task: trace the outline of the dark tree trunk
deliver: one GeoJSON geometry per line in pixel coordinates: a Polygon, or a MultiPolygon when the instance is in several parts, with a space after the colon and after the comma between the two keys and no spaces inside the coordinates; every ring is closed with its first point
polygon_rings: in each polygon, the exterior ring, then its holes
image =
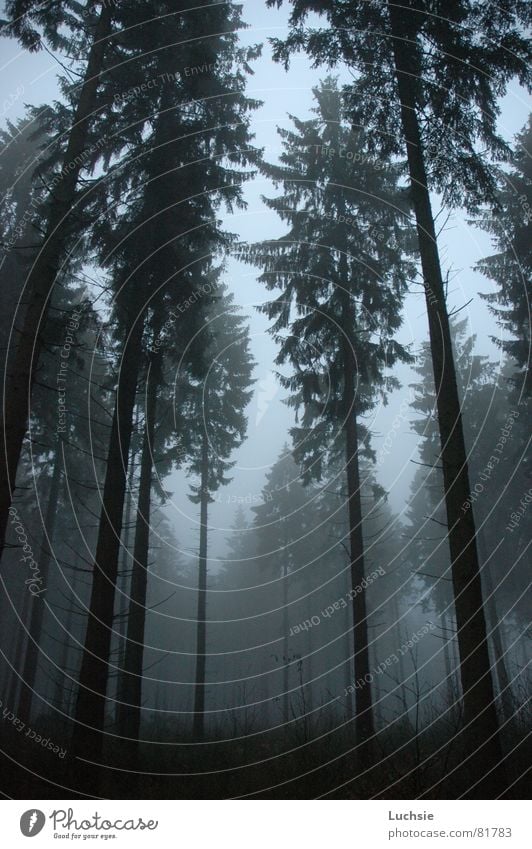
{"type": "Polygon", "coordinates": [[[443,615],[442,619],[444,631],[443,636],[443,655],[446,680],[447,699],[450,706],[454,704],[457,699],[458,695],[455,685],[455,676],[456,672],[453,663],[453,659],[451,655],[451,649],[453,637],[450,635],[451,629],[451,621],[449,615],[443,615]]]}
{"type": "MultiPolygon", "coordinates": [[[[307,675],[308,683],[306,688],[307,694],[307,699],[308,711],[312,718],[312,722],[314,722],[314,715],[313,711],[314,705],[314,685],[313,681],[314,663],[314,645],[313,630],[309,629],[307,633],[307,645],[306,647],[308,655],[307,662],[307,675]]],[[[309,618],[312,618],[312,610],[310,610],[310,604],[309,602],[308,610],[309,618]]],[[[314,596],[309,596],[309,600],[314,596]]]]}
{"type": "Polygon", "coordinates": [[[352,411],[345,424],[346,446],[346,468],[347,476],[351,570],[353,621],[355,678],[357,682],[355,701],[355,725],[357,741],[361,746],[361,752],[365,751],[364,745],[374,736],[368,628],[367,617],[366,594],[362,584],[365,574],[359,468],[358,463],[358,432],[356,414],[352,411]]]}
{"type": "MultiPolygon", "coordinates": [[[[116,694],[115,719],[118,727],[122,727],[125,721],[125,715],[123,703],[124,697],[123,689],[125,681],[122,672],[124,668],[126,645],[127,617],[125,610],[127,603],[127,599],[130,595],[131,582],[128,572],[130,568],[131,557],[130,557],[132,510],[136,452],[132,448],[130,455],[123,534],[123,548],[118,580],[118,598],[116,604],[116,623],[118,666],[120,671],[117,677],[116,694]]],[[[135,425],[135,433],[138,429],[138,407],[135,425]]]]}
{"type": "MultiPolygon", "coordinates": [[[[352,605],[345,608],[345,616],[344,620],[345,632],[345,652],[344,675],[346,695],[346,721],[351,722],[354,716],[352,690],[354,682],[352,657],[353,649],[353,634],[352,605]]],[[[351,577],[350,573],[346,575],[346,595],[350,592],[351,586],[351,577]]]]}
{"type": "Polygon", "coordinates": [[[374,735],[374,729],[366,597],[363,581],[365,577],[364,546],[362,527],[362,517],[361,490],[359,468],[359,449],[355,391],[356,367],[350,332],[352,323],[347,295],[343,318],[345,335],[343,343],[344,391],[344,421],[349,529],[350,565],[352,596],[354,652],[354,667],[356,683],[355,696],[355,728],[357,744],[357,753],[362,766],[368,766],[371,761],[371,740],[374,735]]]}
{"type": "Polygon", "coordinates": [[[206,624],[207,568],[207,540],[208,502],[209,498],[208,485],[209,460],[208,455],[208,437],[206,431],[203,436],[201,471],[200,514],[199,574],[198,583],[197,626],[196,662],[193,731],[194,738],[200,742],[204,737],[205,683],[206,654],[206,624]]]}
{"type": "Polygon", "coordinates": [[[351,656],[353,649],[353,643],[352,634],[353,628],[351,618],[351,607],[346,608],[346,621],[345,643],[346,659],[344,665],[344,684],[346,692],[345,700],[346,721],[351,722],[354,715],[353,707],[352,690],[354,681],[351,660],[351,656]]]}
{"type": "Polygon", "coordinates": [[[26,725],[30,725],[32,702],[35,684],[42,631],[42,626],[45,607],[45,594],[48,590],[50,565],[58,510],[58,504],[61,482],[63,441],[58,437],[56,441],[53,471],[49,491],[40,551],[42,552],[39,565],[42,591],[32,596],[31,603],[31,612],[26,644],[26,649],[22,674],[21,687],[18,705],[18,716],[26,725]]]}
{"type": "Polygon", "coordinates": [[[102,70],[107,39],[111,32],[111,3],[102,3],[102,9],[89,55],[83,83],[63,162],[62,177],[54,189],[54,200],[51,206],[42,248],[32,266],[26,285],[24,316],[21,332],[15,342],[16,348],[5,389],[4,418],[0,424],[3,442],[0,452],[0,554],[4,547],[8,516],[16,481],[16,474],[29,417],[29,400],[41,348],[40,330],[45,322],[50,298],[60,266],[70,225],[68,218],[75,203],[78,178],[83,165],[86,141],[95,106],[99,76],[102,70]]]}
{"type": "Polygon", "coordinates": [[[151,488],[152,480],[155,423],[159,378],[159,357],[155,354],[152,359],[152,367],[148,375],[148,384],[141,463],[137,519],[136,526],[129,608],[127,622],[127,634],[123,675],[121,722],[120,729],[121,735],[132,740],[131,751],[136,750],[140,731],[142,696],[142,680],[147,588],[147,577],[150,529],[151,488]]]}
{"type": "Polygon", "coordinates": [[[129,331],[125,333],[126,345],[122,358],[111,431],[95,560],[93,567],[93,576],[86,635],[81,665],[72,749],[75,756],[98,762],[102,752],[104,720],[109,666],[111,635],[113,626],[115,593],[123,516],[129,450],[133,425],[133,415],[142,350],[143,319],[133,313],[129,331]]]}
{"type": "Polygon", "coordinates": [[[14,711],[17,703],[17,698],[21,684],[19,670],[22,668],[26,638],[25,624],[29,619],[31,608],[31,599],[30,594],[24,586],[23,593],[23,603],[19,621],[16,627],[17,637],[12,667],[9,677],[9,684],[7,694],[7,706],[14,711]]]}
{"type": "Polygon", "coordinates": [[[410,43],[409,21],[402,8],[388,0],[396,74],[418,237],[425,290],[436,395],[452,574],[457,624],[464,712],[463,740],[468,752],[462,771],[466,793],[468,797],[492,798],[503,791],[506,781],[501,765],[502,757],[490,665],[473,514],[472,508],[462,510],[470,494],[470,487],[449,321],[417,112],[415,68],[410,43]]]}
{"type": "MultiPolygon", "coordinates": [[[[72,656],[75,652],[76,645],[73,653],[71,639],[74,643],[73,637],[75,618],[76,597],[79,587],[78,573],[74,571],[73,575],[69,583],[69,588],[71,592],[71,596],[64,628],[64,633],[59,664],[59,669],[55,671],[57,676],[54,691],[54,703],[58,710],[70,714],[73,683],[71,677],[74,673],[70,666],[72,656]],[[68,694],[64,691],[68,688],[68,694]]],[[[83,561],[79,557],[75,557],[75,565],[81,569],[83,561]]]]}

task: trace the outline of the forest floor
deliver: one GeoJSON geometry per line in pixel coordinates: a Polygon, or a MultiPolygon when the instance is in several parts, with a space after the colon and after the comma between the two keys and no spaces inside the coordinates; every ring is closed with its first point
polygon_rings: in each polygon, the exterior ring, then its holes
{"type": "MultiPolygon", "coordinates": [[[[287,740],[286,736],[273,739],[271,733],[235,741],[212,741],[199,745],[181,742],[173,745],[145,745],[141,750],[137,769],[128,769],[126,757],[118,746],[104,754],[108,765],[99,770],[69,758],[64,729],[49,733],[50,743],[64,741],[59,754],[2,723],[0,736],[2,793],[5,798],[24,799],[106,798],[113,799],[145,798],[150,799],[314,799],[318,798],[335,799],[454,799],[460,796],[456,769],[460,763],[460,753],[432,738],[430,747],[421,736],[404,741],[383,731],[377,737],[373,753],[374,766],[364,770],[358,763],[344,725],[341,735],[332,733],[315,741],[287,740]]],[[[531,762],[532,752],[525,735],[514,729],[505,739],[507,775],[512,786],[504,798],[528,798],[522,778],[531,762]]]]}

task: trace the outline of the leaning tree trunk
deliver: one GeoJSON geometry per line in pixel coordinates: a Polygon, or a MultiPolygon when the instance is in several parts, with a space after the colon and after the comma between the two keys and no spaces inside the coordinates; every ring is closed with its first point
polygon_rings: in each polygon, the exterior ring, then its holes
{"type": "Polygon", "coordinates": [[[60,266],[70,225],[68,219],[75,202],[78,178],[84,162],[85,148],[90,124],[94,112],[99,76],[102,70],[107,39],[111,32],[111,4],[104,1],[89,54],[83,83],[58,182],[54,190],[42,248],[33,264],[26,283],[25,310],[20,336],[16,339],[16,352],[11,365],[5,388],[1,427],[3,443],[0,453],[0,554],[4,547],[8,516],[16,480],[16,474],[29,417],[29,403],[35,370],[42,346],[40,330],[46,319],[50,298],[60,266]]]}
{"type": "Polygon", "coordinates": [[[42,588],[31,600],[31,611],[29,625],[18,706],[19,717],[26,725],[30,725],[32,702],[35,684],[45,605],[45,601],[40,592],[45,593],[48,589],[49,572],[58,510],[58,503],[61,483],[63,443],[59,435],[56,440],[54,463],[52,477],[50,483],[41,547],[42,556],[39,565],[42,588]]]}
{"type": "Polygon", "coordinates": [[[200,741],[204,738],[205,682],[206,654],[206,607],[207,585],[207,537],[208,503],[209,498],[208,487],[209,460],[208,453],[208,435],[204,431],[202,447],[201,473],[200,510],[199,575],[198,580],[197,627],[196,654],[196,666],[194,704],[193,735],[195,740],[200,741]]]}
{"type": "Polygon", "coordinates": [[[142,450],[137,519],[136,525],[127,631],[120,710],[120,734],[131,741],[131,755],[135,754],[139,739],[142,697],[142,680],[146,610],[148,557],[150,532],[151,487],[152,481],[154,436],[157,399],[159,384],[159,356],[155,353],[152,357],[152,366],[147,377],[148,385],[142,450]]]}
{"type": "Polygon", "coordinates": [[[462,735],[467,754],[463,761],[464,791],[468,797],[493,798],[504,790],[506,779],[501,765],[502,755],[489,657],[473,512],[469,503],[470,487],[449,321],[417,111],[415,66],[409,44],[411,37],[403,9],[388,0],[397,85],[400,99],[402,127],[406,143],[411,192],[415,214],[425,291],[436,393],[445,497],[460,659],[460,670],[463,693],[464,721],[462,735]]]}
{"type": "Polygon", "coordinates": [[[369,766],[371,761],[371,741],[374,735],[374,724],[372,698],[366,595],[363,583],[365,577],[364,546],[362,527],[362,510],[359,467],[358,425],[356,411],[355,382],[356,378],[354,353],[350,333],[350,315],[349,303],[344,303],[344,326],[343,352],[344,384],[344,422],[349,529],[351,586],[352,592],[354,654],[354,663],[356,684],[355,697],[355,728],[359,758],[362,768],[369,766]]]}
{"type": "Polygon", "coordinates": [[[114,614],[114,606],[130,444],[133,425],[133,414],[142,353],[143,319],[132,312],[129,331],[125,333],[126,345],[122,359],[114,409],[95,558],[87,628],[80,672],[72,750],[74,756],[97,762],[102,752],[106,694],[109,670],[110,648],[114,614]]]}

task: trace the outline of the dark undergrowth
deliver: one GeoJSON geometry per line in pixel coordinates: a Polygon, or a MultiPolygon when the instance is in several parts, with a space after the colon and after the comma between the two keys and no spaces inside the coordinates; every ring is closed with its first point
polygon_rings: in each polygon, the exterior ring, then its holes
{"type": "MultiPolygon", "coordinates": [[[[70,727],[48,724],[40,735],[61,747],[62,757],[4,723],[1,728],[2,766],[2,793],[5,798],[26,799],[54,799],[96,797],[114,799],[142,798],[165,799],[223,799],[240,798],[263,799],[457,799],[473,780],[462,764],[463,752],[449,736],[449,724],[437,721],[416,736],[408,724],[394,723],[379,732],[373,743],[370,765],[365,768],[355,745],[353,727],[348,723],[334,730],[323,731],[314,739],[309,739],[309,730],[296,723],[288,732],[269,731],[227,741],[222,733],[200,745],[187,740],[183,733],[174,743],[143,743],[136,758],[113,737],[104,754],[104,766],[100,769],[69,757],[70,727]]],[[[503,739],[506,756],[506,774],[510,787],[504,798],[526,798],[524,778],[532,753],[521,723],[506,726],[503,739]]],[[[164,727],[147,726],[146,737],[164,739],[164,727]]]]}

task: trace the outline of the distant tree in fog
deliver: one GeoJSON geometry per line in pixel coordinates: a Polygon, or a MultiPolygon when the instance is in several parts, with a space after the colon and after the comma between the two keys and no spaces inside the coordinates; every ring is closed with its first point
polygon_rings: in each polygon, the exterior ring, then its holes
{"type": "Polygon", "coordinates": [[[245,410],[251,397],[252,373],[255,365],[249,350],[249,331],[244,318],[235,307],[233,296],[222,286],[211,310],[207,312],[205,329],[202,335],[204,350],[204,373],[195,390],[195,404],[191,414],[196,425],[188,465],[189,473],[198,479],[198,483],[191,486],[190,500],[200,505],[196,665],[193,733],[196,740],[202,740],[204,733],[207,608],[208,514],[208,506],[219,487],[228,483],[227,473],[233,464],[230,460],[231,455],[241,444],[245,437],[247,425],[245,410]]]}

